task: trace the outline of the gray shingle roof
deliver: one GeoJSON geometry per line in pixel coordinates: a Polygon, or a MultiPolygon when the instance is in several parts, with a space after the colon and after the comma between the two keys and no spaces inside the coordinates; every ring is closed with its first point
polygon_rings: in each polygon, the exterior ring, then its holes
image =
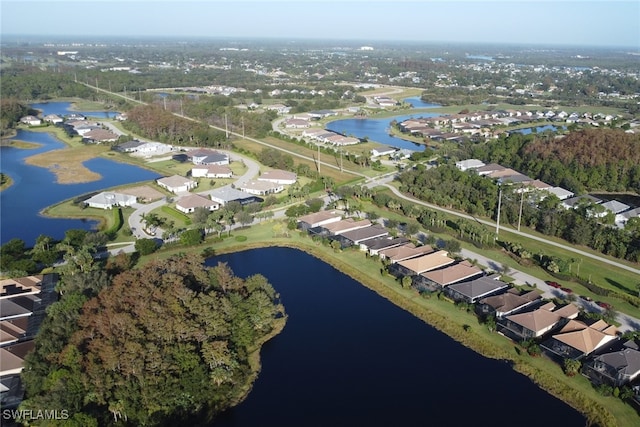
{"type": "Polygon", "coordinates": [[[595,360],[599,361],[613,368],[624,375],[632,376],[636,373],[640,371],[640,351],[631,348],[627,348],[616,352],[603,354],[595,358],[595,360]]]}

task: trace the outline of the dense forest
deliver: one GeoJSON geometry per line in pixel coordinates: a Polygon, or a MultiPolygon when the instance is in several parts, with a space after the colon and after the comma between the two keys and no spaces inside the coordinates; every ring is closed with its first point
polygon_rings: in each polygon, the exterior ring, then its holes
{"type": "Polygon", "coordinates": [[[29,108],[21,103],[15,98],[2,98],[0,101],[0,136],[4,136],[8,131],[15,128],[16,123],[18,123],[21,117],[29,114],[29,108]]]}
{"type": "Polygon", "coordinates": [[[81,84],[75,82],[73,74],[69,72],[53,72],[53,70],[42,70],[39,68],[26,65],[22,66],[18,65],[11,67],[3,68],[0,71],[0,77],[2,80],[2,98],[14,97],[27,102],[66,97],[77,97],[85,99],[93,99],[95,92],[89,88],[81,84]]]}
{"type": "Polygon", "coordinates": [[[552,134],[534,135],[523,135],[516,133],[485,144],[470,144],[463,147],[461,156],[480,159],[486,163],[493,162],[512,168],[533,178],[539,179],[555,186],[561,186],[579,194],[588,191],[632,191],[640,193],[640,135],[626,133],[622,130],[614,129],[585,129],[569,133],[563,137],[557,137],[552,134]]]}
{"type": "Polygon", "coordinates": [[[130,131],[158,141],[175,145],[186,146],[221,147],[226,144],[226,137],[224,132],[216,130],[202,124],[178,117],[159,106],[153,105],[141,105],[128,112],[128,120],[123,122],[123,126],[130,131]]]}
{"type": "Polygon", "coordinates": [[[53,304],[37,337],[35,351],[28,355],[23,373],[27,396],[21,407],[25,409],[66,408],[71,416],[66,425],[82,426],[113,425],[172,425],[210,420],[241,396],[241,390],[252,377],[248,357],[259,345],[260,340],[272,332],[276,319],[284,317],[284,311],[272,286],[260,274],[241,280],[224,264],[206,268],[201,257],[183,255],[149,263],[138,269],[124,271],[111,278],[104,270],[64,276],[58,288],[62,293],[61,301],[53,304]]]}

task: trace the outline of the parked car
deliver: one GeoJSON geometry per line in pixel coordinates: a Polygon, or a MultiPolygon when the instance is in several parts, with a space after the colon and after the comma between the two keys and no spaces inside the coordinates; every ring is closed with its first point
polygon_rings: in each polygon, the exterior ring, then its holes
{"type": "Polygon", "coordinates": [[[554,288],[561,288],[561,285],[556,282],[552,281],[546,281],[545,283],[550,286],[554,288]]]}
{"type": "Polygon", "coordinates": [[[569,294],[573,293],[572,289],[565,287],[561,287],[560,289],[565,292],[569,294]]]}
{"type": "Polygon", "coordinates": [[[597,301],[596,304],[601,307],[605,309],[611,309],[612,307],[612,305],[608,303],[599,301],[597,301]]]}
{"type": "Polygon", "coordinates": [[[588,302],[592,302],[593,300],[593,299],[587,296],[585,296],[581,295],[580,298],[588,302]]]}

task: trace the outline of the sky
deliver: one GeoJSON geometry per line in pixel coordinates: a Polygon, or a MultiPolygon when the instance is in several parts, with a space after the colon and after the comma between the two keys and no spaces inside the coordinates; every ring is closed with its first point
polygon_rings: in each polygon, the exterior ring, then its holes
{"type": "Polygon", "coordinates": [[[233,1],[211,0],[88,0],[79,1],[58,0],[0,0],[0,37],[9,35],[78,36],[160,36],[164,37],[321,39],[376,41],[463,42],[544,45],[607,46],[640,49],[640,0],[497,0],[493,1],[479,0],[321,0],[237,0],[233,1]]]}

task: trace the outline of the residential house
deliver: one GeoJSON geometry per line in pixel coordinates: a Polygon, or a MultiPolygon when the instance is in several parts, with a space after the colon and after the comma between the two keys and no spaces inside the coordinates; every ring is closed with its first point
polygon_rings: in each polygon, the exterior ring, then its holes
{"type": "Polygon", "coordinates": [[[565,200],[574,196],[574,193],[561,187],[551,187],[553,188],[548,188],[544,190],[554,195],[560,199],[561,201],[565,200]]]}
{"type": "Polygon", "coordinates": [[[66,122],[64,126],[70,127],[74,132],[83,137],[87,133],[88,133],[94,130],[101,129],[101,128],[97,122],[81,121],[75,121],[73,122],[66,122]]]}
{"type": "Polygon", "coordinates": [[[508,284],[497,279],[500,276],[496,274],[489,276],[485,276],[475,279],[447,286],[444,289],[445,294],[456,301],[464,301],[468,303],[475,303],[481,299],[498,293],[504,292],[509,286],[508,284]]]}
{"type": "Polygon", "coordinates": [[[211,191],[209,194],[212,200],[216,202],[223,206],[230,202],[235,201],[239,202],[243,205],[254,202],[260,202],[263,200],[261,198],[256,196],[234,188],[229,185],[211,191]]]}
{"type": "Polygon", "coordinates": [[[375,148],[371,150],[371,157],[373,158],[386,155],[391,155],[398,151],[398,148],[390,146],[383,146],[381,147],[375,148]]]}
{"type": "Polygon", "coordinates": [[[90,207],[102,209],[111,209],[114,207],[129,207],[136,203],[137,199],[136,196],[122,193],[110,192],[102,192],[97,194],[86,200],[84,203],[90,207]]]}
{"type": "Polygon", "coordinates": [[[338,113],[332,110],[315,110],[317,111],[312,111],[308,113],[310,118],[315,119],[320,119],[332,116],[336,116],[339,114],[338,113]]]}
{"type": "Polygon", "coordinates": [[[640,375],[640,351],[636,348],[629,346],[625,343],[623,349],[598,355],[583,365],[583,372],[589,377],[591,381],[597,384],[607,384],[616,387],[620,387],[631,382],[640,375]]]}
{"type": "Polygon", "coordinates": [[[455,260],[449,257],[447,251],[441,250],[414,258],[403,260],[391,265],[390,270],[391,273],[397,276],[413,276],[451,264],[455,262],[455,260]]]}
{"type": "Polygon", "coordinates": [[[424,245],[416,247],[412,242],[407,244],[386,249],[379,250],[378,253],[379,257],[383,260],[388,260],[392,264],[430,253],[434,252],[434,249],[428,245],[424,245]]]}
{"type": "Polygon", "coordinates": [[[485,163],[477,159],[466,159],[468,160],[464,160],[456,162],[456,167],[462,171],[464,171],[472,169],[477,169],[482,167],[485,166],[485,163]]]}
{"type": "Polygon", "coordinates": [[[297,180],[297,173],[276,169],[263,172],[258,178],[258,181],[262,181],[269,182],[281,185],[289,185],[294,184],[297,180]]]}
{"type": "Polygon", "coordinates": [[[488,175],[496,172],[505,170],[507,168],[505,167],[495,163],[491,163],[486,165],[476,168],[477,173],[480,175],[488,175]]]}
{"type": "Polygon", "coordinates": [[[23,116],[20,120],[21,123],[26,124],[30,126],[36,126],[41,125],[42,121],[37,117],[32,115],[23,116]]]}
{"type": "Polygon", "coordinates": [[[283,185],[265,181],[249,181],[239,186],[240,190],[250,194],[261,196],[261,195],[265,195],[278,193],[283,191],[284,189],[283,185]]]}
{"type": "Polygon", "coordinates": [[[118,140],[119,136],[115,133],[105,129],[100,128],[96,128],[84,133],[83,135],[83,141],[92,143],[96,143],[113,142],[118,140]]]}
{"type": "Polygon", "coordinates": [[[208,149],[194,149],[186,152],[186,156],[191,160],[193,164],[198,165],[227,165],[231,162],[228,155],[214,150],[208,149]]]}
{"type": "Polygon", "coordinates": [[[298,218],[297,222],[300,229],[304,231],[308,230],[312,228],[321,227],[328,224],[337,222],[342,220],[343,211],[330,210],[332,211],[321,211],[302,216],[298,218]]]}
{"type": "Polygon", "coordinates": [[[312,234],[329,235],[337,235],[362,228],[371,226],[371,222],[367,219],[361,220],[356,220],[352,218],[348,218],[343,220],[332,222],[323,226],[319,227],[322,230],[314,229],[309,230],[312,234]]]}
{"type": "Polygon", "coordinates": [[[557,307],[551,301],[531,311],[504,316],[498,325],[498,330],[508,336],[518,340],[522,340],[541,337],[545,334],[555,329],[564,325],[568,320],[576,318],[579,312],[578,307],[572,304],[568,304],[562,307],[557,307]]]}
{"type": "Polygon", "coordinates": [[[333,240],[338,240],[343,248],[354,245],[358,245],[367,240],[383,237],[389,235],[388,230],[379,224],[369,226],[342,233],[331,238],[333,240]]]}
{"type": "Polygon", "coordinates": [[[136,140],[132,140],[113,146],[113,150],[126,153],[130,153],[137,152],[141,146],[142,146],[146,143],[141,141],[136,140]]]}
{"type": "Polygon", "coordinates": [[[64,119],[61,117],[55,114],[49,114],[43,117],[44,121],[47,122],[54,124],[56,124],[63,123],[64,119]]]}
{"type": "Polygon", "coordinates": [[[310,127],[310,124],[308,120],[299,119],[291,118],[293,119],[289,119],[285,120],[284,124],[285,128],[292,129],[301,129],[310,127]]]}
{"type": "Polygon", "coordinates": [[[550,338],[541,344],[541,348],[552,356],[561,359],[580,359],[592,353],[599,348],[616,339],[617,328],[601,320],[589,325],[583,322],[575,320],[571,320],[550,338]]]}
{"type": "Polygon", "coordinates": [[[198,182],[192,180],[188,178],[177,175],[174,175],[169,177],[161,178],[156,181],[158,185],[164,188],[173,193],[187,192],[196,187],[198,182]]]}
{"type": "Polygon", "coordinates": [[[82,121],[86,120],[86,116],[82,115],[84,114],[76,113],[72,113],[66,116],[67,123],[68,122],[78,121],[82,121]]]}
{"type": "Polygon", "coordinates": [[[593,196],[587,194],[582,196],[571,197],[563,200],[561,206],[567,209],[572,209],[580,205],[589,203],[594,204],[598,204],[602,203],[602,200],[593,196]]]}
{"type": "Polygon", "coordinates": [[[289,113],[291,109],[291,107],[281,104],[270,104],[272,105],[267,105],[264,107],[266,110],[270,110],[275,111],[280,115],[284,115],[289,113]]]}
{"type": "Polygon", "coordinates": [[[606,209],[605,215],[609,212],[614,213],[612,214],[616,215],[630,209],[630,206],[615,200],[612,200],[601,204],[602,207],[606,209]]]}
{"type": "Polygon", "coordinates": [[[510,288],[507,292],[484,298],[478,301],[478,313],[484,315],[494,315],[498,320],[506,316],[523,310],[534,305],[538,304],[542,301],[540,292],[534,290],[523,293],[514,288],[510,288]]]}
{"type": "Polygon", "coordinates": [[[232,170],[227,166],[217,165],[202,165],[196,166],[191,169],[191,176],[195,178],[196,177],[213,178],[232,178],[233,174],[232,170]]]}
{"type": "Polygon", "coordinates": [[[360,243],[360,249],[366,251],[369,255],[373,256],[378,255],[379,251],[396,247],[404,245],[411,242],[410,240],[404,237],[398,237],[385,236],[366,240],[360,243]]]}
{"type": "Polygon", "coordinates": [[[413,286],[420,291],[435,291],[450,285],[482,275],[483,271],[466,260],[443,268],[422,273],[414,278],[413,286]]]}
{"type": "Polygon", "coordinates": [[[624,212],[617,214],[615,218],[615,223],[620,227],[624,227],[630,219],[635,218],[640,218],[640,208],[636,208],[634,209],[628,210],[624,212]]]}
{"type": "Polygon", "coordinates": [[[208,198],[198,194],[193,194],[180,198],[176,203],[176,209],[184,213],[192,213],[198,208],[204,208],[210,211],[216,210],[220,208],[220,204],[208,198]]]}

